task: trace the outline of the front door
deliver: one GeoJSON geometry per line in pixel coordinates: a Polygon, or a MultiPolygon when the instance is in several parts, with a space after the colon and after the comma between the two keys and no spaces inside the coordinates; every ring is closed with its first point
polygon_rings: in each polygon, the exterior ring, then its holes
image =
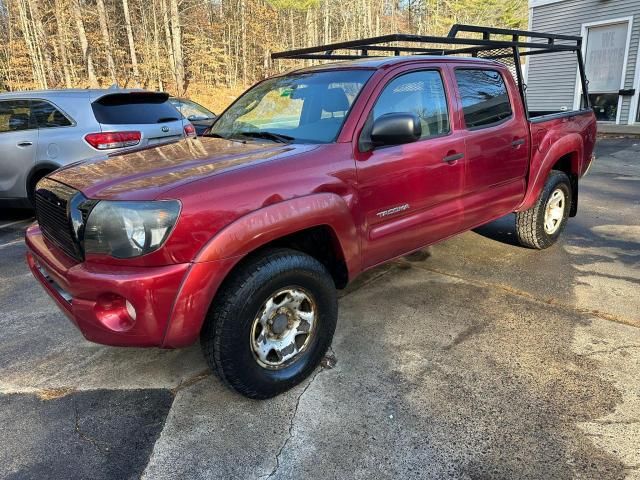
{"type": "Polygon", "coordinates": [[[30,111],[30,102],[26,100],[2,100],[0,104],[0,197],[7,198],[26,198],[27,194],[26,188],[27,176],[34,164],[38,138],[38,130],[32,122],[30,111]]]}
{"type": "Polygon", "coordinates": [[[361,220],[363,264],[366,268],[432,243],[458,231],[461,211],[459,201],[464,175],[464,142],[460,135],[452,130],[450,109],[443,74],[438,68],[404,72],[390,79],[379,95],[369,115],[361,136],[366,138],[375,119],[387,113],[415,113],[421,120],[422,134],[419,141],[402,145],[381,147],[365,152],[356,152],[360,209],[364,215],[361,220]]]}

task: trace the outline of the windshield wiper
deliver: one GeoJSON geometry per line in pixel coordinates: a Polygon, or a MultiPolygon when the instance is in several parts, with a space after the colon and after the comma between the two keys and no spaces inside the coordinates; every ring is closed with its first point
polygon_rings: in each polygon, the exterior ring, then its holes
{"type": "Polygon", "coordinates": [[[176,121],[180,119],[177,117],[162,117],[157,120],[157,123],[162,123],[176,121]]]}
{"type": "Polygon", "coordinates": [[[247,137],[265,139],[280,143],[291,143],[295,138],[287,135],[266,131],[248,131],[244,132],[237,132],[237,135],[247,137]]]}

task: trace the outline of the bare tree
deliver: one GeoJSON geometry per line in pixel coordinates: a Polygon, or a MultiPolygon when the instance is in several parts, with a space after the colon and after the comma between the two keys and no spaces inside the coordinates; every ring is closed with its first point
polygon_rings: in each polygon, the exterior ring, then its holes
{"type": "Polygon", "coordinates": [[[130,13],[129,9],[128,0],[122,0],[125,23],[126,28],[131,62],[135,86],[139,86],[139,82],[140,78],[134,40],[133,31],[131,23],[130,13]]]}
{"type": "Polygon", "coordinates": [[[102,37],[105,49],[105,54],[107,61],[107,66],[110,78],[113,83],[117,83],[116,69],[112,53],[114,49],[113,48],[108,27],[108,20],[104,2],[104,0],[96,0],[96,3],[101,32],[102,37]]]}
{"type": "Polygon", "coordinates": [[[55,79],[51,56],[43,25],[41,12],[38,1],[28,0],[28,4],[33,26],[33,35],[36,48],[36,52],[39,57],[39,62],[43,71],[43,76],[49,84],[55,84],[55,79]]]}
{"type": "Polygon", "coordinates": [[[174,68],[175,72],[177,93],[180,95],[184,94],[185,86],[185,72],[182,45],[182,39],[181,24],[178,6],[178,0],[170,0],[171,35],[173,43],[174,68]]]}
{"type": "Polygon", "coordinates": [[[72,8],[82,52],[83,58],[87,73],[89,84],[92,88],[96,88],[99,86],[96,75],[93,62],[92,54],[88,43],[81,10],[81,5],[78,0],[74,0],[74,4],[72,8]]]}
{"type": "Polygon", "coordinates": [[[56,22],[56,35],[57,47],[64,78],[64,84],[66,88],[72,88],[72,80],[68,62],[66,26],[62,12],[65,10],[63,0],[55,0],[54,11],[56,22]]]}
{"type": "Polygon", "coordinates": [[[395,32],[418,33],[438,35],[446,34],[452,22],[464,22],[517,28],[526,25],[527,1],[521,0],[94,0],[0,0],[0,89],[17,89],[98,85],[101,80],[169,90],[176,95],[188,94],[204,101],[209,98],[223,98],[220,103],[227,102],[240,88],[273,73],[290,69],[298,63],[285,60],[270,62],[271,52],[395,32]]]}

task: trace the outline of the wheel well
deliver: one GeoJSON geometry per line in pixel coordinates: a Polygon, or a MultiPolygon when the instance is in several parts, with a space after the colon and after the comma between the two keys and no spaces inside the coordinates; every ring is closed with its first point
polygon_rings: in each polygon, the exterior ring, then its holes
{"type": "Polygon", "coordinates": [[[303,230],[274,240],[262,246],[255,251],[250,253],[250,257],[270,248],[288,248],[299,251],[311,256],[323,264],[327,269],[331,275],[337,288],[341,289],[347,286],[348,280],[348,270],[343,256],[341,247],[333,229],[327,225],[323,225],[303,230]]]}
{"type": "Polygon", "coordinates": [[[30,190],[35,186],[35,182],[39,181],[42,177],[54,171],[59,168],[59,166],[48,164],[44,164],[35,167],[30,173],[27,179],[27,185],[26,183],[27,192],[30,193],[30,190]]]}
{"type": "Polygon", "coordinates": [[[553,166],[552,170],[560,171],[566,174],[569,178],[571,186],[572,201],[569,216],[572,217],[576,216],[578,204],[578,176],[577,172],[578,168],[577,163],[577,152],[572,152],[560,157],[553,166]]]}

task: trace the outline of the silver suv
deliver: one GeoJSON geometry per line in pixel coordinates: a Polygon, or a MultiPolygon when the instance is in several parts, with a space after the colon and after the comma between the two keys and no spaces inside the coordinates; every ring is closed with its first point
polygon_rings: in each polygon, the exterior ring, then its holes
{"type": "Polygon", "coordinates": [[[86,90],[54,90],[17,92],[0,94],[0,204],[8,206],[29,206],[37,180],[62,166],[99,155],[110,154],[126,148],[154,145],[195,135],[195,129],[188,120],[184,118],[168,100],[168,94],[136,90],[111,89],[86,90]]]}

